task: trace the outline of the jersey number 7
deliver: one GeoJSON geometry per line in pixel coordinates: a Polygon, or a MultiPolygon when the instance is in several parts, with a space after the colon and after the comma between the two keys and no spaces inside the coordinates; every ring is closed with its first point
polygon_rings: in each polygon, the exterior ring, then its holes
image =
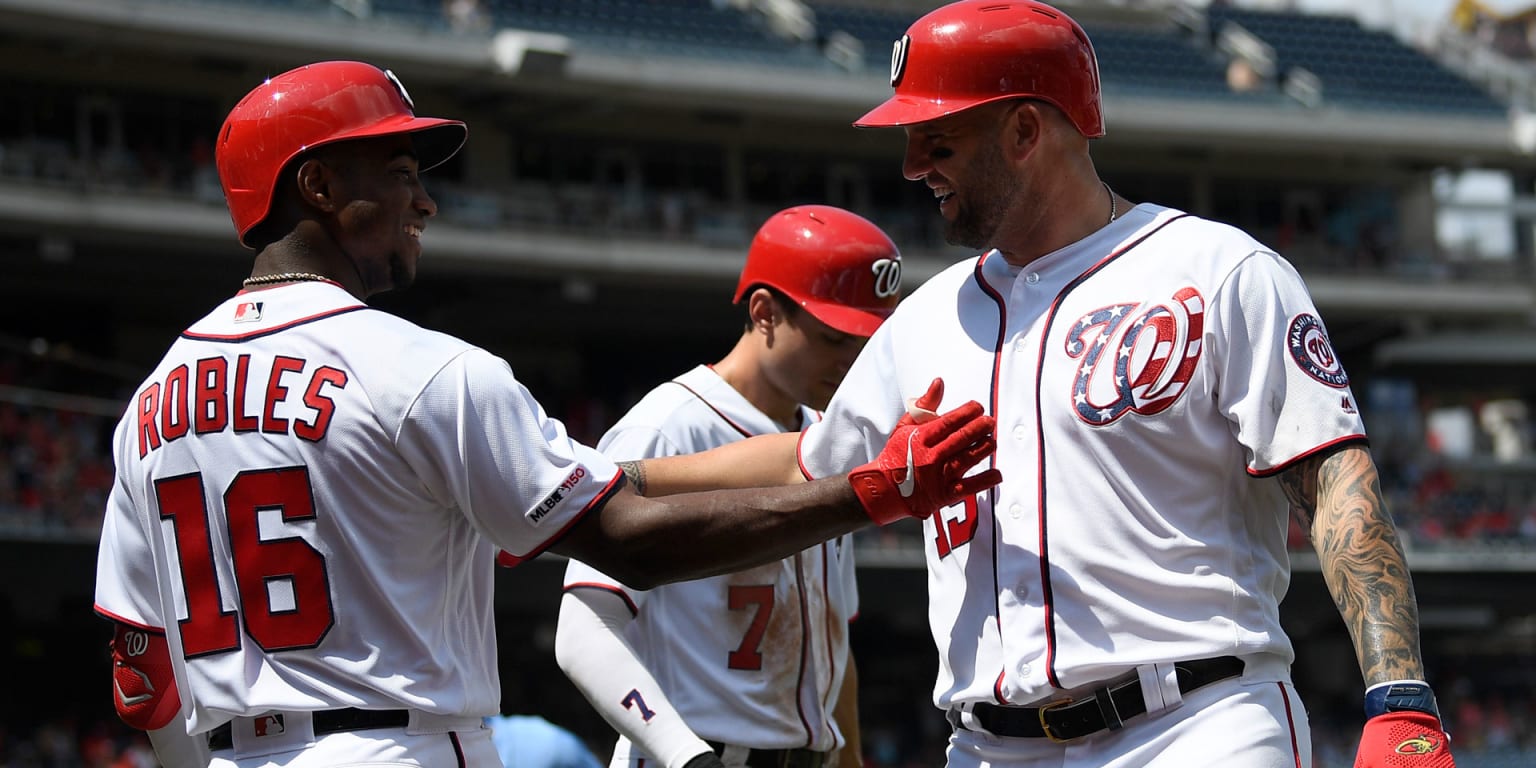
{"type": "Polygon", "coordinates": [[[283,524],[316,519],[311,486],[305,466],[240,472],[226,489],[222,498],[239,608],[226,612],[217,576],[202,474],[194,473],[154,481],[161,517],[173,522],[188,616],[179,625],[184,655],[188,658],[233,650],[240,646],[240,628],[266,652],[316,647],[335,623],[324,555],[299,536],[261,538],[259,518],[262,512],[278,513],[283,524]]]}

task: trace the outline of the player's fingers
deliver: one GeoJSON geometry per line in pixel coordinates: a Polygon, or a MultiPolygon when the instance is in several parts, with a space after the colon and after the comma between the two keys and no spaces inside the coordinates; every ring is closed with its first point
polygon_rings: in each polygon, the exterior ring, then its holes
{"type": "Polygon", "coordinates": [[[986,460],[995,453],[997,447],[995,436],[989,435],[984,438],[964,447],[954,454],[949,465],[950,470],[956,474],[963,474],[976,465],[986,460]]]}
{"type": "Polygon", "coordinates": [[[942,425],[941,427],[923,436],[923,442],[934,450],[944,454],[953,455],[957,454],[967,446],[991,438],[995,429],[995,420],[981,412],[980,406],[973,401],[941,417],[939,421],[926,426],[942,425]]]}
{"type": "Polygon", "coordinates": [[[956,485],[957,492],[954,498],[955,501],[974,496],[991,489],[1002,481],[1002,476],[1000,471],[994,468],[975,475],[966,477],[960,480],[956,485]]]}
{"type": "Polygon", "coordinates": [[[933,447],[975,423],[980,419],[991,421],[990,417],[985,416],[982,407],[976,401],[972,400],[940,415],[935,419],[919,425],[919,439],[926,445],[933,447]]]}
{"type": "Polygon", "coordinates": [[[935,378],[923,395],[907,401],[907,416],[911,418],[911,423],[924,423],[937,417],[937,408],[942,400],[944,385],[942,378],[935,378]]]}

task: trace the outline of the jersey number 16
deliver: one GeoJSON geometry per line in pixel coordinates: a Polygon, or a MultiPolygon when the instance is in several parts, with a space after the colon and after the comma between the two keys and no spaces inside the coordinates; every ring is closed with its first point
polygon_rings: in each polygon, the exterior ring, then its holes
{"type": "Polygon", "coordinates": [[[240,623],[255,643],[267,652],[315,647],[335,624],[324,555],[299,536],[262,538],[258,520],[261,511],[278,511],[284,523],[315,519],[311,483],[305,466],[240,472],[222,496],[239,609],[226,611],[218,580],[201,472],[157,480],[155,484],[161,518],[173,521],[188,617],[179,623],[183,649],[187,658],[234,650],[240,647],[240,623]],[[280,607],[273,605],[274,589],[291,588],[291,598],[280,607]]]}

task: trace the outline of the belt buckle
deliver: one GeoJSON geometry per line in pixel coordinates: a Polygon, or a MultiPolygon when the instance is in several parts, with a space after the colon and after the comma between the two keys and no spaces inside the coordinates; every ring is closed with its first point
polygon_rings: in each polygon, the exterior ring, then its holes
{"type": "Polygon", "coordinates": [[[1051,727],[1047,721],[1047,715],[1049,711],[1066,707],[1074,703],[1070,698],[1048,703],[1038,708],[1038,715],[1043,734],[1051,743],[1064,744],[1070,742],[1073,738],[1062,737],[1052,731],[1051,727]]]}

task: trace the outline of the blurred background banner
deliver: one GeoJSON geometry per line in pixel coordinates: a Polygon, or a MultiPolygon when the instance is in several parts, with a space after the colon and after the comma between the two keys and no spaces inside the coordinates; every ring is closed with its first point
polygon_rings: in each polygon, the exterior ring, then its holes
{"type": "MultiPolygon", "coordinates": [[[[908,290],[968,253],[943,244],[930,191],[900,178],[901,132],[853,130],[849,122],[886,97],[892,42],[933,3],[869,0],[0,0],[0,569],[0,612],[15,695],[0,703],[0,766],[153,765],[144,743],[113,716],[104,624],[90,612],[96,541],[111,475],[109,441],[124,399],[163,351],[164,340],[239,287],[250,257],[236,242],[213,169],[212,138],[233,102],[263,78],[316,59],[359,58],[393,69],[424,113],[460,116],[471,125],[467,149],[425,178],[442,211],[427,230],[418,285],[375,305],[477,343],[503,357],[572,434],[592,442],[650,385],[730,347],[738,319],[730,295],[751,235],[770,213],[800,202],[845,206],[880,224],[903,250],[908,290]]],[[[1108,134],[1093,150],[1104,179],[1126,198],[1174,206],[1247,229],[1292,261],[1307,280],[1352,380],[1417,582],[1426,659],[1463,767],[1536,766],[1536,475],[1531,419],[1536,379],[1536,3],[1454,0],[1204,2],[1061,2],[1089,31],[1101,63],[1108,134]]],[[[940,765],[948,726],[929,701],[935,655],[927,633],[922,546],[916,524],[859,533],[863,612],[851,635],[859,664],[868,765],[940,765]]],[[[552,643],[563,562],[549,556],[499,574],[504,711],[536,711],[608,756],[612,733],[553,664],[552,643]]],[[[1292,529],[1296,576],[1284,618],[1301,651],[1295,674],[1312,719],[1318,768],[1347,767],[1360,731],[1359,672],[1302,533],[1292,529]]]]}

